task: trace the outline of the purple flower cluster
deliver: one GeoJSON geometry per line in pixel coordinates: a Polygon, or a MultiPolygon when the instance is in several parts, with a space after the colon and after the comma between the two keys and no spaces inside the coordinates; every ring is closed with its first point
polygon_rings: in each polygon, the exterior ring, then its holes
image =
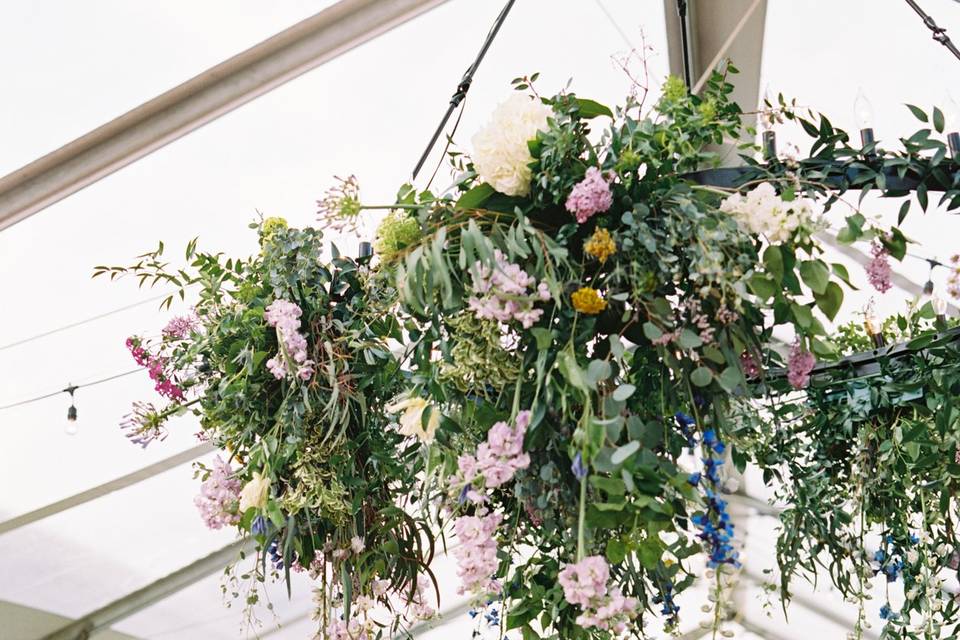
{"type": "Polygon", "coordinates": [[[469,298],[468,303],[469,307],[479,319],[490,319],[505,323],[515,320],[520,322],[524,328],[529,328],[541,318],[543,309],[534,309],[535,301],[547,301],[552,297],[546,282],[539,282],[516,264],[508,262],[507,258],[498,248],[494,253],[494,266],[488,267],[477,261],[472,271],[474,295],[469,298]]]}
{"type": "Polygon", "coordinates": [[[137,364],[146,368],[150,377],[155,383],[155,390],[161,395],[175,401],[184,401],[184,390],[173,381],[172,377],[166,371],[168,360],[162,356],[151,354],[143,345],[142,340],[138,337],[131,337],[126,340],[126,345],[137,364]]]}
{"type": "Polygon", "coordinates": [[[613,198],[609,183],[598,167],[589,167],[586,172],[584,179],[573,187],[566,202],[566,209],[576,216],[577,222],[581,224],[598,213],[606,212],[612,205],[613,198]]]}
{"type": "Polygon", "coordinates": [[[209,477],[202,483],[199,495],[195,497],[194,503],[200,512],[205,524],[211,529],[219,529],[224,526],[235,525],[241,520],[237,508],[242,483],[236,478],[230,465],[217,456],[213,463],[209,477]]]}
{"type": "Polygon", "coordinates": [[[867,273],[870,284],[880,293],[884,293],[892,288],[891,276],[892,270],[889,260],[889,253],[883,245],[877,242],[873,242],[871,249],[873,258],[867,267],[867,273]]]}
{"type": "Polygon", "coordinates": [[[531,418],[530,411],[520,411],[516,418],[513,429],[505,422],[501,421],[494,424],[487,434],[487,441],[477,446],[476,455],[464,454],[458,458],[460,480],[464,483],[466,490],[461,496],[475,502],[481,502],[485,499],[473,489],[474,483],[482,476],[486,488],[496,488],[508,482],[517,471],[527,468],[530,463],[529,455],[523,452],[523,440],[531,418]]]}
{"type": "Polygon", "coordinates": [[[751,352],[745,350],[740,355],[740,362],[741,368],[746,378],[756,378],[760,376],[762,370],[751,352]]]}
{"type": "Polygon", "coordinates": [[[576,623],[584,628],[594,627],[620,635],[626,631],[630,622],[637,614],[638,601],[634,598],[624,596],[618,587],[609,585],[610,577],[609,567],[603,556],[589,556],[575,564],[568,564],[559,573],[558,580],[564,592],[564,596],[568,603],[582,607],[583,613],[577,617],[576,623]]]}
{"type": "Polygon", "coordinates": [[[462,583],[458,591],[459,594],[469,593],[479,596],[500,592],[502,588],[499,582],[492,578],[498,567],[497,544],[494,538],[497,529],[503,518],[502,514],[490,513],[485,515],[463,516],[456,519],[454,527],[460,546],[453,550],[458,566],[457,574],[462,583]]]}
{"type": "Polygon", "coordinates": [[[163,426],[163,420],[152,403],[134,402],[131,413],[125,416],[120,425],[121,429],[128,431],[125,435],[131,442],[145,448],[155,440],[164,440],[168,434],[163,426]]]}
{"type": "Polygon", "coordinates": [[[304,381],[308,380],[313,376],[315,363],[307,357],[307,340],[300,332],[300,318],[303,312],[297,304],[279,299],[269,305],[265,311],[264,318],[268,325],[276,328],[280,349],[276,356],[267,361],[267,367],[277,380],[283,379],[289,374],[294,375],[304,381]]]}
{"type": "Polygon", "coordinates": [[[788,371],[787,378],[792,387],[799,390],[805,388],[809,383],[811,373],[816,363],[816,359],[814,355],[803,348],[799,340],[792,345],[788,360],[788,371]]]}
{"type": "Polygon", "coordinates": [[[194,314],[184,316],[179,316],[172,318],[162,330],[162,334],[165,338],[177,340],[181,340],[190,336],[198,328],[198,320],[194,314]]]}
{"type": "Polygon", "coordinates": [[[724,462],[720,456],[725,452],[725,445],[717,437],[715,432],[711,429],[704,432],[702,442],[707,454],[702,459],[705,471],[692,474],[689,479],[690,484],[698,487],[702,485],[707,508],[706,512],[693,515],[690,520],[700,531],[698,537],[703,541],[708,553],[707,567],[716,568],[724,563],[739,567],[739,554],[733,545],[734,527],[726,510],[727,501],[721,499],[718,494],[721,484],[719,472],[724,462]]]}

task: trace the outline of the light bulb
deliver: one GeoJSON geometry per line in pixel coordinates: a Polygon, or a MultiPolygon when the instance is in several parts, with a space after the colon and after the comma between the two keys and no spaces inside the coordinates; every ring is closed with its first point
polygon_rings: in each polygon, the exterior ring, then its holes
{"type": "Polygon", "coordinates": [[[874,118],[874,108],[861,87],[858,92],[854,105],[855,116],[858,127],[861,130],[873,128],[874,118]]]}
{"type": "Polygon", "coordinates": [[[931,301],[935,314],[939,317],[945,317],[947,309],[947,302],[942,298],[938,296],[933,296],[931,301]]]}
{"type": "Polygon", "coordinates": [[[950,94],[948,92],[942,109],[944,116],[945,130],[948,134],[954,132],[960,132],[960,107],[950,94]]]}
{"type": "Polygon", "coordinates": [[[78,433],[77,418],[77,411],[75,406],[71,405],[68,410],[67,418],[67,422],[65,426],[65,433],[68,435],[75,435],[78,433]]]}
{"type": "Polygon", "coordinates": [[[882,331],[882,325],[876,314],[875,305],[875,300],[871,298],[864,312],[864,326],[867,333],[873,343],[875,348],[879,348],[885,346],[885,338],[882,331]]]}

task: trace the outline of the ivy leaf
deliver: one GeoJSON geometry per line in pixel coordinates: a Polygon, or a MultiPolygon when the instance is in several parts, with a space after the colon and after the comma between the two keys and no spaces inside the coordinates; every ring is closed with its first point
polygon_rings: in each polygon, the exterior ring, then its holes
{"type": "Polygon", "coordinates": [[[470,189],[459,198],[456,203],[456,208],[469,210],[478,208],[488,200],[496,191],[492,186],[485,182],[470,189]]]}
{"type": "Polygon", "coordinates": [[[841,308],[844,295],[840,286],[834,282],[830,282],[828,285],[824,294],[820,295],[815,294],[814,298],[818,307],[826,316],[829,320],[833,321],[841,308]]]}
{"type": "Polygon", "coordinates": [[[728,393],[732,393],[743,381],[743,377],[739,367],[733,366],[727,366],[717,379],[719,383],[728,393]]]}
{"type": "Polygon", "coordinates": [[[686,328],[684,328],[681,332],[677,340],[678,344],[685,349],[694,349],[702,346],[703,342],[699,335],[691,330],[686,328]]]}
{"type": "Polygon", "coordinates": [[[620,540],[612,539],[607,542],[605,553],[606,557],[611,564],[620,564],[626,558],[626,546],[620,540]]]}
{"type": "Polygon", "coordinates": [[[791,306],[791,312],[797,324],[804,329],[808,329],[813,322],[813,317],[811,309],[804,305],[793,303],[791,306]]]}
{"type": "Polygon", "coordinates": [[[861,238],[863,234],[863,226],[865,219],[862,214],[854,214],[846,218],[847,225],[837,233],[837,240],[842,243],[849,244],[861,238]]]}
{"type": "MultiPolygon", "coordinates": [[[[906,254],[907,239],[898,228],[893,228],[888,236],[882,239],[882,243],[889,252],[892,257],[901,262],[906,254]]],[[[920,193],[918,188],[918,198],[920,193]]]]}
{"type": "Polygon", "coordinates": [[[773,276],[777,283],[782,282],[784,271],[784,265],[783,256],[779,247],[771,245],[763,252],[763,261],[768,273],[773,276]]]}
{"type": "Polygon", "coordinates": [[[700,366],[691,373],[690,378],[691,383],[699,387],[706,387],[713,381],[713,372],[708,367],[700,366]]]}
{"type": "Polygon", "coordinates": [[[852,284],[847,268],[842,263],[831,263],[833,273],[838,277],[851,289],[856,291],[859,288],[852,284]]]}
{"type": "Polygon", "coordinates": [[[808,285],[815,294],[821,294],[825,293],[829,280],[830,271],[826,264],[820,260],[809,260],[801,262],[799,269],[802,280],[808,285]]]}
{"type": "Polygon", "coordinates": [[[626,400],[636,391],[636,386],[629,384],[622,384],[615,389],[612,395],[613,399],[619,402],[622,402],[626,400]]]}
{"type": "Polygon", "coordinates": [[[643,333],[649,340],[653,341],[659,339],[664,333],[654,324],[648,321],[643,324],[643,333]]]}
{"type": "Polygon", "coordinates": [[[776,285],[766,274],[754,274],[747,283],[752,292],[763,300],[767,300],[773,297],[776,292],[776,285]]]}
{"type": "Polygon", "coordinates": [[[639,450],[641,444],[637,441],[632,441],[616,449],[611,456],[611,462],[615,465],[620,465],[628,458],[639,450]]]}
{"type": "Polygon", "coordinates": [[[538,350],[543,351],[548,350],[554,340],[554,331],[541,327],[534,327],[530,329],[532,335],[535,337],[538,350]]]}
{"type": "Polygon", "coordinates": [[[594,389],[599,382],[608,378],[611,374],[612,370],[610,364],[605,360],[601,360],[597,359],[590,362],[587,371],[587,380],[594,389]]]}

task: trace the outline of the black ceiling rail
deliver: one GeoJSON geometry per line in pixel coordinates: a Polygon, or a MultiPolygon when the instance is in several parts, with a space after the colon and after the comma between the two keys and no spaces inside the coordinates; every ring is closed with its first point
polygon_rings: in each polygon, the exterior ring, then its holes
{"type": "Polygon", "coordinates": [[[677,0],[677,12],[680,24],[682,62],[683,66],[684,81],[689,91],[693,87],[692,68],[692,54],[689,39],[689,25],[688,4],[687,0],[677,0]]]}

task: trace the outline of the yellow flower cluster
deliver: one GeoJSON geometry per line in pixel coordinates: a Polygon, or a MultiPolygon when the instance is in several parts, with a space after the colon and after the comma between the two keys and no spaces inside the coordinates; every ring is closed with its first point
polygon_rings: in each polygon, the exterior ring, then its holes
{"type": "Polygon", "coordinates": [[[602,298],[597,290],[589,287],[583,287],[573,293],[571,297],[574,308],[581,313],[592,315],[600,314],[607,306],[607,302],[602,298]]]}
{"type": "Polygon", "coordinates": [[[612,236],[608,230],[604,228],[597,228],[591,237],[584,243],[584,251],[588,254],[598,259],[601,264],[605,263],[607,259],[616,252],[616,244],[612,236]]]}

